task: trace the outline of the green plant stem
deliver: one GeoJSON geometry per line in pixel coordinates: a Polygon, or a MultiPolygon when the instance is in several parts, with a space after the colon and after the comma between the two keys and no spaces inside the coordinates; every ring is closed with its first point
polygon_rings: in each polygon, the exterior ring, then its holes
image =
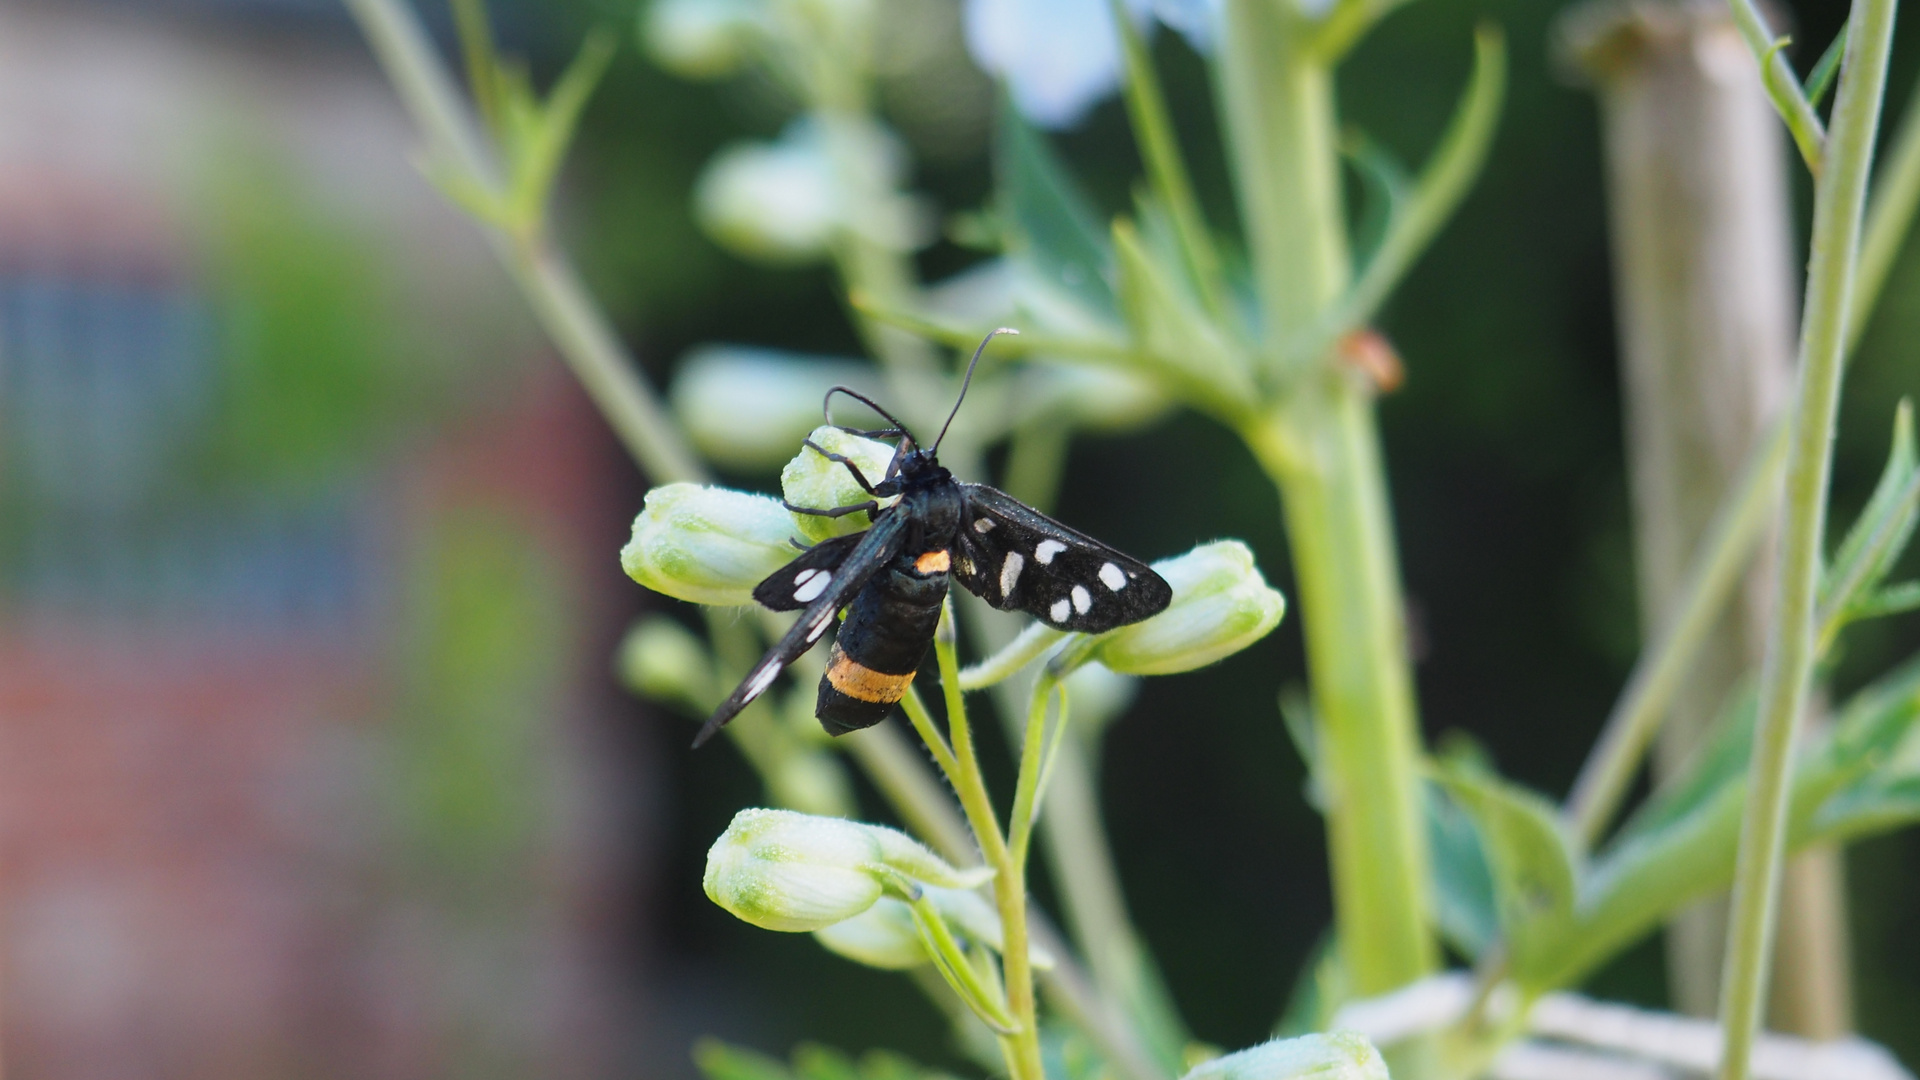
{"type": "MultiPolygon", "coordinates": [[[[935,636],[935,651],[948,706],[948,731],[957,769],[950,779],[987,865],[995,869],[993,887],[1003,932],[1004,976],[1008,1008],[1018,1025],[1016,1032],[1000,1037],[1011,1080],[1046,1080],[1041,1062],[1033,972],[1030,958],[1024,861],[1014,859],[1008,835],[1002,834],[978,761],[960,687],[951,604],[949,600],[935,636]]],[[[1023,776],[1029,765],[1023,757],[1021,768],[1023,776]]]]}
{"type": "Polygon", "coordinates": [[[1779,478],[1786,459],[1788,427],[1776,421],[1763,439],[1759,457],[1748,465],[1707,532],[1687,574],[1684,595],[1657,641],[1642,653],[1579,774],[1564,809],[1575,836],[1590,848],[1597,843],[1615,814],[1684,681],[1700,646],[1706,642],[1768,525],[1779,500],[1779,478]]]}
{"type": "Polygon", "coordinates": [[[1820,174],[1825,156],[1826,133],[1818,116],[1779,47],[1781,42],[1773,36],[1754,0],[1728,0],[1738,30],[1761,66],[1763,84],[1776,110],[1786,124],[1806,165],[1816,177],[1820,174]]]}
{"type": "Polygon", "coordinates": [[[1786,472],[1786,511],[1777,581],[1775,621],[1763,667],[1757,724],[1737,866],[1720,1013],[1724,1042],[1720,1073],[1723,1080],[1745,1080],[1764,1001],[1785,843],[1794,744],[1812,676],[1816,606],[1833,436],[1874,139],[1878,128],[1897,0],[1856,0],[1822,173],[1817,183],[1793,437],[1786,472]]]}
{"type": "MultiPolygon", "coordinates": [[[[1645,752],[1669,712],[1672,695],[1704,632],[1724,601],[1752,543],[1750,514],[1765,514],[1777,499],[1788,456],[1789,419],[1777,418],[1747,464],[1743,481],[1728,492],[1688,576],[1684,596],[1671,625],[1640,657],[1568,800],[1567,815],[1590,844],[1606,828],[1645,752]]],[[[1859,261],[1845,328],[1847,354],[1856,349],[1920,205],[1920,88],[1916,86],[1884,164],[1879,171],[1864,222],[1859,261]]]]}
{"type": "MultiPolygon", "coordinates": [[[[530,304],[541,325],[625,447],[653,482],[704,481],[708,475],[658,400],[636,373],[640,370],[601,311],[591,299],[565,255],[549,243],[519,243],[496,228],[484,228],[491,246],[530,304]]],[[[348,7],[425,141],[430,155],[450,168],[497,190],[497,172],[485,142],[451,79],[404,0],[348,0],[348,7]]]]}
{"type": "Polygon", "coordinates": [[[1316,400],[1246,434],[1257,455],[1280,486],[1300,597],[1317,734],[1318,772],[1326,802],[1336,921],[1346,973],[1356,995],[1374,997],[1433,972],[1439,960],[1431,925],[1416,716],[1404,635],[1403,607],[1371,403],[1346,380],[1329,373],[1316,400]],[[1305,429],[1317,439],[1305,449],[1292,445],[1292,434],[1305,429]]]}
{"type": "MultiPolygon", "coordinates": [[[[1356,996],[1377,996],[1432,972],[1440,959],[1431,931],[1426,840],[1418,764],[1419,744],[1401,594],[1378,437],[1369,391],[1312,357],[1304,370],[1290,371],[1283,399],[1240,431],[1281,493],[1297,579],[1325,787],[1337,930],[1345,973],[1356,996]]],[[[1249,0],[1227,0],[1218,71],[1234,174],[1256,275],[1269,363],[1283,363],[1283,344],[1315,326],[1349,286],[1330,69],[1315,54],[1285,5],[1249,0]]]]}

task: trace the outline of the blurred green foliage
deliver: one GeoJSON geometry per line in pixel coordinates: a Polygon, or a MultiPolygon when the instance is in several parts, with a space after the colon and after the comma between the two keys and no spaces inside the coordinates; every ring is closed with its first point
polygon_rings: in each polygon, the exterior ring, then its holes
{"type": "MultiPolygon", "coordinates": [[[[1637,648],[1599,132],[1592,95],[1563,81],[1548,62],[1547,33],[1558,7],[1513,0],[1426,0],[1395,13],[1341,71],[1342,108],[1371,139],[1404,161],[1424,160],[1464,81],[1472,25],[1485,17],[1506,29],[1512,65],[1507,109],[1484,177],[1379,320],[1408,363],[1407,387],[1381,404],[1398,531],[1416,627],[1421,707],[1429,735],[1462,728],[1491,750],[1504,774],[1551,793],[1565,791],[1637,648]]],[[[1199,1037],[1227,1046],[1249,1045],[1265,1037],[1329,918],[1319,818],[1301,797],[1304,769],[1272,713],[1272,687],[1302,678],[1297,623],[1207,675],[1153,680],[1106,740],[1102,797],[1131,906],[1199,1037]]],[[[713,151],[742,134],[775,135],[780,121],[763,84],[683,84],[623,51],[584,119],[567,220],[589,225],[569,234],[599,297],[628,322],[656,379],[696,342],[719,339],[852,356],[859,348],[827,270],[770,271],[731,260],[697,233],[687,193],[713,151]]],[[[677,758],[675,854],[660,876],[669,902],[659,934],[687,953],[815,992],[757,1001],[739,1023],[757,1045],[783,1046],[807,1036],[866,1046],[874,1029],[893,1033],[887,1044],[930,1060],[942,1053],[940,1020],[885,977],[735,925],[704,903],[695,885],[703,846],[759,788],[738,759],[677,758]]],[[[1156,557],[1223,534],[1245,538],[1279,578],[1286,563],[1276,500],[1235,439],[1206,421],[1182,414],[1143,435],[1076,442],[1058,504],[1060,517],[1127,550],[1156,557]]],[[[1911,835],[1872,841],[1853,855],[1864,1030],[1915,1061],[1920,1045],[1898,1004],[1920,999],[1920,979],[1892,959],[1920,951],[1920,844],[1911,835]]],[[[1907,254],[1896,271],[1846,391],[1833,520],[1851,522],[1878,473],[1895,401],[1920,383],[1910,345],[1920,328],[1920,261],[1907,254]]],[[[1215,222],[1235,220],[1203,65],[1171,33],[1153,44],[1200,195],[1215,222]]],[[[1127,209],[1139,164],[1117,101],[1053,142],[1106,213],[1127,209]]],[[[922,160],[915,180],[949,215],[980,207],[991,183],[983,141],[922,160]]],[[[1834,683],[1844,693],[1920,644],[1914,619],[1898,616],[1850,635],[1834,683]]],[[[1595,992],[1651,1004],[1665,1000],[1660,957],[1643,947],[1588,983],[1595,992]]],[[[1821,0],[1794,5],[1799,39],[1824,43],[1844,19],[1844,4],[1821,0]]],[[[597,17],[626,18],[625,4],[558,1],[560,39],[597,17]]],[[[922,270],[937,278],[978,257],[950,241],[921,253],[922,270]]],[[[1913,81],[1911,60],[1894,71],[1894,121],[1913,81]]],[[[660,746],[679,746],[681,720],[663,717],[660,746]]],[[[1913,56],[1920,35],[1907,28],[1895,56],[1913,56]]],[[[884,821],[882,804],[868,792],[862,810],[884,821]]],[[[1349,195],[1360,206],[1364,181],[1350,174],[1349,195]]],[[[1810,47],[1794,57],[1803,71],[1818,57],[1810,47]]]]}

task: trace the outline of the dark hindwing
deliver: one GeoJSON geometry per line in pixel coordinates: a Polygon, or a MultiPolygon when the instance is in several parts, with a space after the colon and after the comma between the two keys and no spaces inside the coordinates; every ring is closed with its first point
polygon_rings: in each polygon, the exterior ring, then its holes
{"type": "Polygon", "coordinates": [[[962,484],[967,508],[955,546],[954,576],[963,586],[998,609],[1024,611],[1059,629],[1096,634],[1147,618],[1165,609],[1172,598],[1169,584],[1145,564],[1057,522],[996,489],[976,484],[962,484]]]}
{"type": "Polygon", "coordinates": [[[805,607],[800,618],[749,673],[702,727],[693,744],[696,749],[772,685],[784,669],[822,639],[838,611],[899,552],[905,539],[904,515],[888,514],[865,532],[822,542],[764,580],[755,590],[755,599],[778,611],[805,607]],[[829,576],[819,593],[805,600],[798,599],[817,578],[806,576],[809,570],[829,576]],[[766,593],[779,603],[769,602],[766,593]]]}

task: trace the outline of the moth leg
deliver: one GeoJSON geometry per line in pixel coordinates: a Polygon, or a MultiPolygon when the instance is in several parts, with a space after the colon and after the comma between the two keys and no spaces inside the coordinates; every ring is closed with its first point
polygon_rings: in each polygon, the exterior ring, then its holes
{"type": "Polygon", "coordinates": [[[850,457],[829,451],[809,439],[803,441],[803,445],[812,449],[828,460],[845,466],[860,487],[869,494],[876,494],[873,486],[865,477],[855,462],[850,457]]]}
{"type": "Polygon", "coordinates": [[[783,500],[782,505],[790,512],[822,517],[837,518],[858,512],[866,511],[871,512],[879,509],[879,504],[875,499],[858,504],[830,509],[820,509],[797,506],[783,500]]]}

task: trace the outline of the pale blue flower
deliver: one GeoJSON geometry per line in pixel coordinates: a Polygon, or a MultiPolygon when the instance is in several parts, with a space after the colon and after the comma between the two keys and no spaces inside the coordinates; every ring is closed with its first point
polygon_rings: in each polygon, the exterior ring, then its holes
{"type": "MultiPolygon", "coordinates": [[[[1053,129],[1071,126],[1120,85],[1122,69],[1119,41],[1107,0],[969,0],[965,10],[965,35],[970,52],[983,69],[1005,79],[1018,109],[1034,123],[1053,129]]],[[[1126,0],[1126,6],[1136,19],[1145,19],[1155,0],[1126,0]]]]}

